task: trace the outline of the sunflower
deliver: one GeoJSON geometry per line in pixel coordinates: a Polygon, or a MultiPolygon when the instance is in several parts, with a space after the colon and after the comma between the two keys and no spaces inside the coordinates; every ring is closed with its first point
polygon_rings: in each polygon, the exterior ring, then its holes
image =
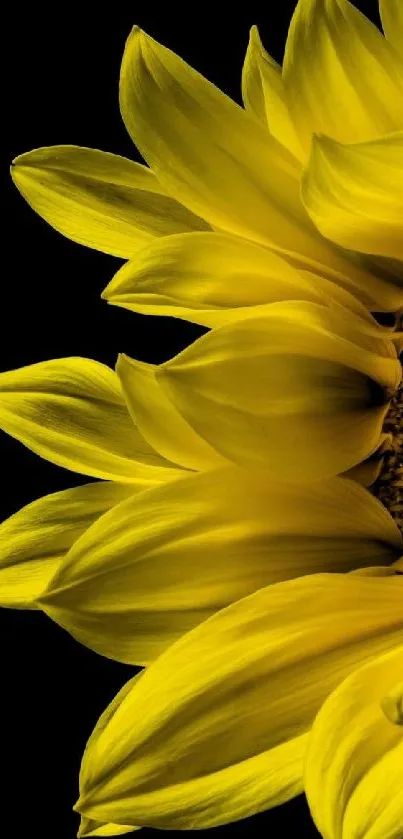
{"type": "Polygon", "coordinates": [[[385,37],[346,0],[299,0],[290,28],[282,69],[267,55],[253,27],[243,70],[243,110],[167,49],[135,27],[128,39],[121,72],[121,110],[127,129],[150,168],[98,151],[66,146],[32,151],[16,159],[12,177],[30,204],[58,230],[80,242],[127,259],[103,294],[108,301],[142,313],[175,315],[214,328],[179,355],[158,367],[121,356],[114,372],[87,360],[73,360],[74,375],[56,361],[5,374],[0,419],[4,428],[43,456],[109,481],[113,498],[93,509],[77,498],[80,522],[72,527],[49,507],[50,544],[40,557],[42,518],[47,529],[45,498],[3,524],[22,551],[11,576],[19,585],[15,599],[41,608],[80,640],[104,655],[147,667],[124,687],[98,722],[85,750],[80,775],[81,836],[119,834],[144,826],[198,830],[234,821],[281,803],[305,789],[312,814],[325,839],[401,839],[403,828],[402,680],[403,670],[402,448],[401,334],[381,325],[373,313],[392,312],[397,326],[402,306],[403,7],[395,0],[380,2],[385,37]],[[138,456],[132,455],[130,434],[135,436],[138,456]],[[38,573],[35,590],[22,591],[38,573]],[[126,432],[115,425],[115,407],[126,432]]]}

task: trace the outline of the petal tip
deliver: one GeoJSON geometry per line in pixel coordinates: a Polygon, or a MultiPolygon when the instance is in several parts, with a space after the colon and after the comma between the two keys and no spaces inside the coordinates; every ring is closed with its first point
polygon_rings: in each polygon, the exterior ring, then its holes
{"type": "Polygon", "coordinates": [[[261,40],[260,37],[257,25],[253,24],[250,28],[249,33],[250,39],[251,41],[260,45],[261,40]]]}
{"type": "Polygon", "coordinates": [[[72,807],[73,811],[79,813],[81,816],[83,808],[87,802],[89,797],[81,795],[80,796],[72,807]]]}
{"type": "Polygon", "coordinates": [[[115,368],[116,372],[118,371],[118,368],[120,368],[126,364],[128,364],[133,361],[127,354],[123,353],[119,353],[117,357],[115,368]]]}
{"type": "Polygon", "coordinates": [[[146,34],[141,27],[137,25],[133,25],[127,38],[126,46],[133,46],[141,41],[144,36],[145,39],[146,34]]]}
{"type": "MultiPolygon", "coordinates": [[[[84,839],[85,836],[86,838],[87,833],[85,828],[81,821],[76,835],[77,837],[77,839],[84,839]]],[[[73,810],[75,809],[73,806],[73,810]]]]}
{"type": "Polygon", "coordinates": [[[102,300],[109,302],[116,297],[120,290],[121,282],[120,275],[121,271],[119,270],[112,278],[102,291],[100,296],[102,300]]]}

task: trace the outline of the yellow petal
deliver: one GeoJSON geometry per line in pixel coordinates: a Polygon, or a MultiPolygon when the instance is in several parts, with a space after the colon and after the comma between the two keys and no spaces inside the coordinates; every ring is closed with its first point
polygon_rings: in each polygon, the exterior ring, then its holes
{"type": "Polygon", "coordinates": [[[137,361],[120,354],[116,367],[126,402],[136,426],[150,445],[170,461],[190,470],[204,470],[229,463],[196,433],[176,409],[162,388],[155,374],[157,368],[153,365],[137,361]]]}
{"type": "Polygon", "coordinates": [[[383,288],[387,284],[320,237],[311,225],[300,200],[300,163],[257,121],[171,52],[135,27],[128,40],[122,64],[120,94],[122,116],[132,138],[164,187],[182,203],[213,226],[264,244],[270,244],[292,252],[318,272],[328,276],[329,269],[343,277],[348,286],[356,286],[359,299],[371,305],[372,311],[383,310],[383,288]]]}
{"type": "MultiPolygon", "coordinates": [[[[242,98],[245,109],[251,113],[266,126],[268,125],[265,103],[262,74],[261,70],[263,47],[260,38],[257,26],[253,25],[250,30],[248,45],[242,70],[242,98]]],[[[273,74],[279,65],[265,52],[268,58],[268,62],[273,65],[273,74]]],[[[281,78],[281,67],[279,69],[281,78]]]]}
{"type": "Polygon", "coordinates": [[[384,455],[386,451],[390,451],[393,438],[391,434],[385,432],[381,437],[381,441],[377,450],[369,457],[361,463],[344,473],[343,476],[359,483],[363,486],[368,487],[372,486],[378,478],[382,470],[384,462],[384,455]]]}
{"type": "MultiPolygon", "coordinates": [[[[321,232],[339,244],[369,254],[403,260],[403,131],[382,139],[350,146],[342,145],[325,137],[316,137],[313,143],[310,161],[302,182],[302,198],[309,214],[321,232]]],[[[395,277],[391,277],[390,289],[395,298],[395,309],[401,308],[403,301],[403,280],[401,272],[396,271],[395,277]]]]}
{"type": "Polygon", "coordinates": [[[72,545],[90,525],[106,511],[139,489],[133,484],[102,483],[89,484],[48,495],[29,504],[0,524],[0,605],[15,608],[36,608],[33,601],[41,595],[72,545]]]}
{"type": "Polygon", "coordinates": [[[153,174],[147,167],[116,155],[96,150],[74,146],[56,146],[34,150],[15,158],[11,172],[14,182],[21,193],[33,209],[59,232],[79,243],[119,257],[130,258],[138,249],[154,237],[191,230],[207,229],[208,225],[168,196],[153,174]]]}
{"type": "MultiPolygon", "coordinates": [[[[92,774],[92,767],[94,755],[96,755],[97,743],[99,737],[117,709],[123,699],[130,691],[142,674],[138,673],[126,683],[101,715],[87,743],[84,751],[82,767],[80,771],[79,784],[81,790],[92,774]]],[[[104,836],[106,837],[120,835],[136,830],[141,829],[137,826],[116,824],[94,820],[85,816],[81,816],[80,825],[78,835],[79,839],[83,839],[94,836],[104,836]]]]}
{"type": "Polygon", "coordinates": [[[118,376],[106,366],[90,359],[73,357],[42,362],[0,374],[0,427],[41,456],[61,466],[87,475],[120,481],[136,482],[140,480],[153,483],[176,476],[175,468],[151,448],[133,424],[123,398],[118,376]]]}
{"type": "MultiPolygon", "coordinates": [[[[305,270],[296,270],[288,257],[238,237],[216,233],[191,233],[170,236],[152,243],[137,254],[136,258],[122,267],[104,291],[102,297],[112,304],[137,312],[178,317],[211,327],[220,326],[259,313],[255,308],[269,303],[289,299],[309,300],[333,305],[338,304],[354,311],[362,317],[366,317],[366,309],[342,286],[344,280],[337,277],[334,282],[305,270]]],[[[357,288],[349,286],[355,292],[357,288]]]]}
{"type": "Polygon", "coordinates": [[[346,261],[318,236],[302,208],[299,193],[300,164],[263,126],[173,53],[135,27],[128,39],[121,69],[120,101],[123,119],[133,140],[161,183],[171,195],[215,227],[265,244],[270,243],[301,253],[323,264],[346,270],[346,261]]]}
{"type": "Polygon", "coordinates": [[[400,839],[403,822],[403,728],[392,723],[384,713],[382,707],[384,695],[393,690],[399,675],[403,675],[403,644],[353,672],[327,699],[314,722],[307,753],[305,772],[305,788],[312,814],[318,828],[326,839],[400,839]]]}
{"type": "Polygon", "coordinates": [[[379,7],[383,30],[387,39],[403,58],[403,8],[401,0],[379,0],[379,7]]]}
{"type": "Polygon", "coordinates": [[[77,541],[40,600],[41,607],[78,639],[101,654],[132,664],[148,664],[180,636],[217,610],[265,585],[290,578],[320,571],[345,571],[362,566],[384,566],[399,558],[403,544],[398,529],[382,505],[365,490],[352,482],[336,478],[310,486],[277,484],[264,473],[229,467],[224,469],[185,478],[143,493],[114,507],[77,541]]]}
{"type": "Polygon", "coordinates": [[[345,143],[359,142],[403,128],[403,86],[402,82],[403,64],[379,31],[359,10],[346,0],[299,0],[289,30],[285,52],[283,70],[284,83],[289,106],[301,144],[308,154],[312,133],[321,132],[345,143]]]}
{"type": "Polygon", "coordinates": [[[257,26],[252,26],[242,74],[242,92],[245,108],[253,113],[268,127],[271,134],[285,146],[297,159],[302,159],[304,155],[288,110],[288,105],[285,93],[281,67],[265,50],[261,41],[257,26]]]}
{"type": "Polygon", "coordinates": [[[352,315],[314,304],[288,301],[267,306],[265,315],[254,319],[250,318],[208,333],[173,359],[159,367],[156,375],[179,411],[200,436],[227,458],[243,466],[265,468],[277,479],[309,481],[326,477],[345,471],[371,455],[381,443],[382,424],[387,410],[384,388],[394,391],[401,379],[401,369],[393,343],[385,335],[352,315]]]}
{"type": "Polygon", "coordinates": [[[216,614],[170,647],[145,672],[127,694],[100,735],[88,778],[84,767],[91,754],[91,745],[84,760],[82,793],[77,809],[89,817],[170,829],[207,828],[250,815],[292,797],[301,790],[301,764],[306,743],[305,736],[319,708],[330,692],[359,665],[403,642],[403,578],[319,574],[268,586],[216,614]]]}

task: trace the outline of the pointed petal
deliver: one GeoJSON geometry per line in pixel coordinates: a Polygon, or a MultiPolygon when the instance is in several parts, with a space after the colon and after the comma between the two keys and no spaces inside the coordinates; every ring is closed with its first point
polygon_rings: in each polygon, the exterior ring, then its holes
{"type": "Polygon", "coordinates": [[[383,30],[387,39],[403,58],[403,8],[401,0],[379,0],[379,7],[383,30]]]}
{"type": "MultiPolygon", "coordinates": [[[[309,214],[322,233],[339,244],[369,254],[373,254],[403,260],[403,197],[403,131],[376,141],[346,147],[325,137],[316,137],[313,143],[310,161],[302,182],[302,198],[309,214]]],[[[395,283],[396,309],[403,305],[403,279],[396,271],[395,283]]]]}
{"type": "Polygon", "coordinates": [[[0,605],[13,608],[36,608],[33,602],[44,590],[70,548],[83,532],[106,511],[139,489],[133,484],[102,483],[90,484],[45,496],[24,507],[6,520],[0,526],[0,605]]]}
{"type": "Polygon", "coordinates": [[[270,243],[302,254],[322,264],[346,270],[346,260],[317,235],[301,206],[299,192],[300,164],[262,125],[174,54],[135,27],[128,39],[122,65],[120,95],[122,116],[130,135],[164,187],[183,204],[214,226],[264,244],[270,243]]]}
{"type": "Polygon", "coordinates": [[[393,688],[403,670],[403,644],[395,649],[371,661],[351,674],[327,699],[317,716],[310,736],[305,768],[305,788],[312,814],[316,824],[325,839],[356,839],[400,839],[403,822],[403,727],[392,723],[383,711],[382,700],[393,688]]]}
{"type": "Polygon", "coordinates": [[[253,118],[169,50],[135,28],[128,39],[122,65],[120,94],[122,115],[130,135],[164,187],[182,203],[213,226],[264,244],[274,245],[289,251],[307,263],[306,268],[328,277],[329,270],[341,275],[348,288],[356,286],[358,298],[374,311],[384,310],[384,281],[319,236],[310,223],[300,199],[300,163],[253,118]]]}
{"type": "Polygon", "coordinates": [[[155,374],[156,366],[134,360],[124,355],[120,355],[116,367],[126,402],[136,426],[150,445],[164,457],[186,469],[195,470],[203,470],[223,465],[228,462],[195,432],[176,409],[163,389],[155,374]]]}
{"type": "Polygon", "coordinates": [[[100,736],[87,780],[84,758],[82,795],[77,808],[88,816],[170,829],[206,828],[248,816],[296,795],[301,789],[301,763],[306,743],[304,736],[326,696],[359,665],[403,641],[403,580],[399,576],[381,577],[330,574],[306,577],[266,587],[216,614],[173,645],[151,665],[124,698],[100,736]]]}
{"type": "Polygon", "coordinates": [[[152,449],[133,424],[123,398],[118,377],[106,366],[90,359],[73,357],[42,362],[0,374],[0,427],[38,454],[56,464],[80,473],[111,480],[135,482],[142,480],[153,483],[176,475],[176,469],[152,449]]]}
{"type": "MultiPolygon", "coordinates": [[[[263,50],[257,26],[253,25],[250,30],[249,36],[249,40],[242,70],[241,89],[242,87],[242,98],[245,109],[254,115],[266,127],[268,123],[267,119],[261,69],[261,51],[263,50]]],[[[273,60],[273,67],[279,66],[273,60]]]]}
{"type": "Polygon", "coordinates": [[[363,486],[368,487],[372,486],[378,478],[382,470],[384,462],[384,456],[385,452],[390,451],[392,447],[393,436],[389,433],[383,433],[381,436],[380,444],[376,451],[369,457],[361,463],[344,473],[342,476],[348,478],[357,482],[363,486]]]}
{"type": "Polygon", "coordinates": [[[250,318],[208,333],[173,359],[158,368],[157,375],[176,407],[195,430],[225,457],[243,466],[265,468],[278,479],[302,481],[319,479],[345,471],[371,455],[381,443],[382,424],[387,410],[383,388],[395,390],[401,380],[401,369],[393,343],[382,333],[346,312],[342,315],[335,311],[312,303],[288,302],[267,305],[265,315],[254,319],[250,318]]]}
{"type": "Polygon", "coordinates": [[[238,237],[217,233],[192,233],[169,236],[154,242],[139,252],[134,259],[119,270],[101,296],[111,303],[138,312],[179,317],[211,327],[220,326],[246,317],[259,315],[256,308],[268,303],[289,299],[311,300],[331,305],[340,304],[366,318],[366,309],[347,291],[334,282],[305,270],[297,270],[285,256],[238,237]]]}
{"type": "MultiPolygon", "coordinates": [[[[99,718],[87,742],[84,752],[79,778],[79,786],[81,790],[91,777],[96,768],[96,759],[94,764],[94,757],[96,753],[98,741],[107,724],[111,719],[125,697],[142,676],[141,672],[132,677],[127,683],[126,682],[99,718]]],[[[78,835],[79,839],[85,839],[92,836],[110,836],[121,835],[136,830],[141,829],[137,826],[131,825],[114,824],[110,822],[97,821],[82,815],[78,835]]]]}
{"type": "Polygon", "coordinates": [[[396,525],[381,504],[362,488],[350,481],[336,479],[310,486],[277,484],[264,473],[229,467],[166,484],[127,500],[102,517],[74,546],[40,600],[41,608],[85,644],[104,655],[133,664],[148,664],[181,635],[219,609],[269,583],[320,571],[345,571],[362,566],[385,566],[399,557],[403,543],[396,525]]]}
{"type": "Polygon", "coordinates": [[[208,229],[208,225],[168,196],[153,174],[147,167],[116,155],[96,150],[74,146],[57,146],[35,149],[14,159],[11,172],[15,185],[33,209],[59,232],[79,243],[119,257],[129,258],[153,237],[192,230],[208,229]]]}
{"type": "Polygon", "coordinates": [[[297,158],[302,159],[304,155],[288,110],[288,105],[285,93],[281,67],[265,50],[261,41],[257,26],[252,26],[242,74],[242,92],[245,108],[253,113],[268,127],[271,134],[280,142],[297,158]]]}
{"type": "Polygon", "coordinates": [[[345,143],[359,142],[400,129],[403,125],[403,87],[402,80],[403,64],[379,31],[359,10],[346,0],[299,0],[289,30],[284,57],[283,76],[289,106],[301,144],[308,154],[312,133],[323,133],[345,143]]]}

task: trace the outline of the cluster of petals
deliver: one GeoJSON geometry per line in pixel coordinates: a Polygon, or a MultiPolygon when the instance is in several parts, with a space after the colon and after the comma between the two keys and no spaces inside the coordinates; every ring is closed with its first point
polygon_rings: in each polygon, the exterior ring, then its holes
{"type": "Polygon", "coordinates": [[[154,366],[120,354],[115,371],[94,360],[74,357],[42,362],[0,374],[0,427],[45,459],[95,480],[32,502],[0,525],[0,605],[41,610],[95,652],[143,669],[127,683],[100,718],[86,747],[80,773],[80,837],[121,835],[145,825],[166,829],[201,829],[232,822],[277,805],[305,791],[315,823],[325,839],[402,839],[403,827],[403,538],[390,513],[370,491],[391,441],[383,426],[392,400],[401,386],[403,335],[396,327],[403,304],[403,2],[379,0],[384,35],[347,0],[298,0],[290,26],[282,68],[267,54],[253,26],[242,72],[243,109],[164,46],[135,27],[128,38],[122,64],[119,96],[123,120],[146,166],[106,152],[73,146],[43,147],[15,158],[12,173],[16,186],[35,211],[68,238],[125,260],[101,296],[110,303],[142,314],[178,317],[208,327],[208,332],[168,362],[154,366]]]}

